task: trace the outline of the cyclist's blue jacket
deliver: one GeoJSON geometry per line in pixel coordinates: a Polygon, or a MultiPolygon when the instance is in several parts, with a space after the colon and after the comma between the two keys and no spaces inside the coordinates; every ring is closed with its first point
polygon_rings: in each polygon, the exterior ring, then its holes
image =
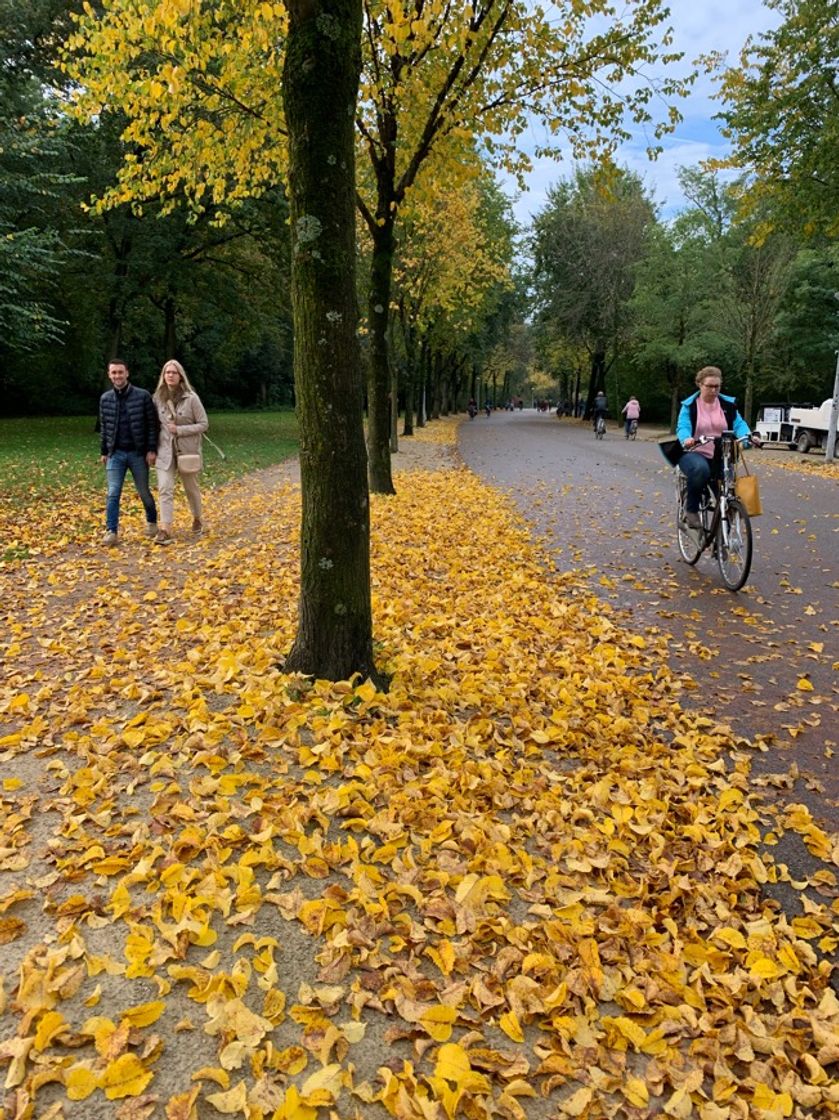
{"type": "MultiPolygon", "coordinates": [[[[699,397],[698,391],[682,401],[681,407],[676,427],[676,437],[682,445],[688,439],[693,438],[697,417],[697,407],[696,403],[699,397]]],[[[751,433],[750,429],[737,410],[735,398],[720,393],[719,398],[729,429],[733,431],[738,439],[747,438],[751,433]]]]}

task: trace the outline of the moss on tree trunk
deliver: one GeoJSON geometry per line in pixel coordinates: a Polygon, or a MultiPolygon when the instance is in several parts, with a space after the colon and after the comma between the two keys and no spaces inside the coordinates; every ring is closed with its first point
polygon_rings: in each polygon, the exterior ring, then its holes
{"type": "Polygon", "coordinates": [[[299,425],[302,505],[300,613],[298,631],[284,668],[340,681],[358,673],[384,683],[375,671],[372,648],[367,462],[363,434],[363,373],[357,334],[358,313],[355,282],[355,211],[354,121],[361,61],[361,0],[288,0],[289,32],[283,80],[284,103],[289,137],[289,185],[292,238],[292,292],[294,335],[294,371],[299,425]]]}

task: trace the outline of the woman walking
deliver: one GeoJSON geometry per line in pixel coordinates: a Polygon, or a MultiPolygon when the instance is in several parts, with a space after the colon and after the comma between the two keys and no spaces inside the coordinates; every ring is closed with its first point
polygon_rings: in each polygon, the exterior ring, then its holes
{"type": "Polygon", "coordinates": [[[172,538],[175,479],[180,475],[193,518],[192,531],[199,534],[203,528],[201,494],[198,481],[201,465],[202,437],[209,425],[205,410],[197,394],[192,388],[182,365],[171,358],[163,366],[154,396],[154,400],[160,419],[160,430],[156,466],[157,470],[160,508],[159,529],[154,541],[159,544],[169,544],[172,538]],[[178,456],[193,458],[197,455],[198,469],[187,472],[178,468],[178,456]]]}

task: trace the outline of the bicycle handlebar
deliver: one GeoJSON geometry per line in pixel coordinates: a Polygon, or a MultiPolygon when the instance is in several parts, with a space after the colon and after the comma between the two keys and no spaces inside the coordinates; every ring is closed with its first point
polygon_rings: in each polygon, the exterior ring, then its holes
{"type": "MultiPolygon", "coordinates": [[[[704,435],[695,439],[694,446],[698,446],[721,440],[722,436],[714,437],[704,435]]],[[[743,437],[735,437],[735,442],[742,444],[752,441],[756,438],[751,435],[743,437]]]]}

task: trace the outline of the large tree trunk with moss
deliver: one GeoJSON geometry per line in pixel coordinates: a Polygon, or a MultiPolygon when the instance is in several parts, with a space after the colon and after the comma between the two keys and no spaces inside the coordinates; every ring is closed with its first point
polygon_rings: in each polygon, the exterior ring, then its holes
{"type": "Polygon", "coordinates": [[[289,140],[289,184],[292,239],[292,296],[294,335],[294,371],[299,428],[302,505],[300,614],[298,631],[284,668],[331,680],[344,680],[356,673],[377,678],[373,659],[369,543],[369,500],[363,432],[363,372],[357,336],[358,313],[355,280],[354,120],[360,70],[361,0],[288,0],[289,30],[283,79],[284,102],[289,140]]]}

